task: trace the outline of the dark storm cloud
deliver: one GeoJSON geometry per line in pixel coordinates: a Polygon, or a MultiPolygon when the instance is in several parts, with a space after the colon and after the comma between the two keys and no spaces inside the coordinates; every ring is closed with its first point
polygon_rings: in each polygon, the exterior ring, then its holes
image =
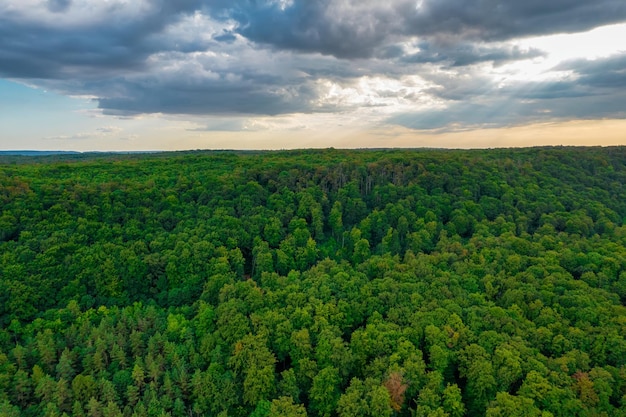
{"type": "Polygon", "coordinates": [[[375,48],[389,41],[397,28],[399,14],[408,6],[408,2],[395,2],[393,7],[366,7],[372,2],[365,2],[365,7],[352,2],[327,0],[313,1],[296,1],[283,9],[278,2],[259,1],[253,2],[234,2],[240,6],[221,11],[239,23],[237,30],[241,35],[253,41],[272,45],[280,49],[288,49],[306,52],[314,52],[346,58],[369,57],[375,48]],[[352,10],[342,9],[344,5],[352,6],[352,10]]]}
{"type": "Polygon", "coordinates": [[[378,49],[410,36],[436,39],[440,44],[455,43],[460,40],[501,41],[517,37],[565,32],[579,32],[626,19],[626,3],[622,0],[600,0],[592,1],[570,0],[505,0],[417,0],[399,0],[383,2],[356,0],[294,0],[287,5],[271,0],[241,1],[226,2],[206,2],[216,17],[235,19],[238,23],[237,31],[242,35],[256,42],[272,45],[277,48],[334,55],[343,58],[371,57],[378,49]]]}
{"type": "MultiPolygon", "coordinates": [[[[105,113],[123,116],[145,113],[196,114],[274,114],[312,111],[311,103],[316,98],[310,75],[297,68],[305,62],[288,56],[283,57],[287,65],[276,64],[266,56],[264,64],[257,53],[245,63],[246,45],[236,45],[238,35],[226,29],[218,30],[215,36],[204,36],[205,21],[194,27],[193,16],[201,7],[200,2],[188,0],[175,2],[153,0],[139,16],[127,11],[111,8],[92,24],[86,25],[81,22],[65,25],[18,18],[13,14],[0,14],[0,77],[30,80],[37,84],[64,94],[95,96],[99,106],[105,113]],[[213,52],[218,57],[206,62],[193,56],[192,52],[213,52]],[[183,68],[172,72],[171,67],[183,68]]],[[[318,59],[311,67],[312,71],[324,70],[318,59]]],[[[68,2],[67,12],[76,12],[68,2]]],[[[331,110],[318,105],[316,111],[331,110]]],[[[329,74],[334,72],[332,68],[326,68],[329,74]]]]}
{"type": "MultiPolygon", "coordinates": [[[[106,11],[107,15],[91,24],[87,25],[80,22],[74,24],[60,25],[53,21],[43,23],[32,19],[22,19],[11,13],[0,14],[0,76],[12,78],[60,78],[79,75],[87,76],[88,71],[95,75],[100,75],[101,71],[126,69],[143,67],[146,57],[164,47],[151,42],[151,37],[159,34],[169,25],[178,21],[186,14],[194,11],[200,4],[195,0],[182,0],[174,2],[163,0],[152,0],[140,19],[122,14],[113,4],[106,11]]],[[[70,0],[52,0],[47,3],[50,10],[58,13],[71,11],[72,7],[70,0]]]]}
{"type": "Polygon", "coordinates": [[[11,78],[63,78],[74,75],[88,76],[87,69],[94,75],[99,75],[109,70],[118,71],[122,69],[138,68],[142,66],[147,53],[143,48],[130,41],[126,42],[127,36],[122,34],[114,36],[103,35],[96,30],[80,33],[43,28],[32,29],[24,25],[7,25],[2,23],[0,17],[0,76],[11,78]],[[31,32],[20,39],[16,38],[14,32],[25,33],[31,32]]]}
{"type": "Polygon", "coordinates": [[[272,89],[263,84],[251,82],[243,82],[233,83],[226,80],[218,80],[214,82],[206,82],[196,85],[185,84],[174,80],[160,81],[158,89],[153,88],[154,83],[149,80],[142,80],[138,82],[124,82],[123,89],[125,94],[115,97],[102,97],[98,99],[100,109],[104,110],[104,114],[119,115],[128,115],[146,113],[159,113],[201,115],[205,114],[222,115],[252,114],[263,115],[273,115],[297,112],[309,111],[306,98],[314,98],[313,92],[307,85],[299,85],[288,88],[272,89]]]}
{"type": "Polygon", "coordinates": [[[145,113],[158,113],[200,115],[206,114],[223,115],[251,114],[268,115],[311,111],[311,102],[316,99],[315,86],[306,73],[282,73],[277,70],[280,66],[268,67],[269,63],[261,65],[256,55],[251,55],[248,62],[238,62],[238,65],[221,62],[219,57],[204,57],[185,61],[185,54],[177,53],[162,54],[159,62],[154,64],[161,69],[150,74],[138,74],[102,81],[86,82],[83,87],[88,91],[99,91],[98,100],[99,107],[107,114],[120,115],[129,115],[145,113]]]}
{"type": "MultiPolygon", "coordinates": [[[[609,115],[619,115],[620,88],[624,87],[624,60],[576,61],[562,64],[576,75],[575,81],[526,82],[500,89],[480,68],[540,57],[544,52],[512,46],[505,41],[518,37],[561,32],[575,32],[626,20],[625,0],[522,0],[390,0],[383,2],[376,0],[189,0],[101,1],[41,0],[42,10],[0,5],[0,77],[19,79],[66,94],[93,96],[104,113],[122,115],[149,113],[239,115],[351,110],[349,100],[322,100],[326,92],[319,85],[325,83],[360,91],[357,85],[361,76],[397,80],[417,74],[432,85],[422,91],[451,105],[447,111],[430,111],[398,116],[390,121],[416,128],[440,128],[453,124],[480,125],[505,125],[513,122],[579,115],[586,106],[596,106],[589,114],[603,110],[609,115]],[[508,116],[497,112],[509,107],[508,116]]],[[[383,87],[371,94],[380,98],[396,95],[404,102],[420,101],[419,93],[383,87]]]]}
{"type": "Polygon", "coordinates": [[[490,40],[507,40],[515,37],[568,32],[582,32],[599,26],[623,21],[626,17],[626,3],[621,0],[604,0],[592,1],[570,0],[529,0],[519,1],[513,0],[501,1],[497,0],[477,1],[453,0],[428,0],[423,2],[422,13],[418,13],[416,17],[409,20],[416,25],[415,33],[437,35],[443,38],[458,35],[475,39],[490,40]]]}

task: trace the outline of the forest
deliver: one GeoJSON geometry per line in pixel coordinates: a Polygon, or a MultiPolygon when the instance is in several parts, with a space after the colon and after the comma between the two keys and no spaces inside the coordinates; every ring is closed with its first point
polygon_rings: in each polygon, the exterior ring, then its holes
{"type": "Polygon", "coordinates": [[[0,416],[181,417],[185,416],[282,417],[473,417],[626,416],[626,147],[542,147],[534,148],[475,150],[309,150],[252,152],[202,151],[128,155],[0,156],[0,416]]]}

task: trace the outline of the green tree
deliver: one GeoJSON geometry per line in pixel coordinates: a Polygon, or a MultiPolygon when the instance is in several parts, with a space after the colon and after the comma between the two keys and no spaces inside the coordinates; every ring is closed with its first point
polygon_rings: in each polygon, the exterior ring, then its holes
{"type": "Polygon", "coordinates": [[[303,405],[299,404],[294,404],[292,397],[281,397],[272,401],[269,413],[269,417],[306,417],[307,413],[303,405]]]}
{"type": "Polygon", "coordinates": [[[461,351],[459,357],[459,368],[461,376],[467,379],[466,389],[466,393],[468,400],[468,412],[477,414],[483,413],[486,408],[487,404],[495,395],[496,383],[491,359],[483,347],[472,343],[461,351]]]}
{"type": "Polygon", "coordinates": [[[452,384],[447,386],[444,390],[442,396],[442,402],[443,408],[450,417],[460,417],[465,415],[466,409],[462,399],[461,391],[456,384],[452,384]]]}
{"type": "Polygon", "coordinates": [[[319,372],[315,377],[310,391],[309,396],[311,403],[311,408],[316,411],[317,415],[322,416],[330,416],[335,410],[340,395],[340,391],[339,387],[340,381],[339,373],[337,369],[333,367],[326,367],[319,372]]]}
{"type": "MultiPolygon", "coordinates": [[[[339,239],[343,234],[343,215],[342,206],[340,201],[334,201],[331,211],[329,215],[329,225],[335,239],[339,239]]],[[[341,244],[342,248],[344,243],[342,240],[341,244]]]]}
{"type": "Polygon", "coordinates": [[[491,403],[487,409],[486,414],[487,417],[547,417],[552,415],[550,412],[543,412],[534,406],[533,400],[527,398],[514,396],[500,391],[497,395],[495,400],[491,403]]]}
{"type": "Polygon", "coordinates": [[[75,375],[75,371],[73,365],[73,361],[69,349],[65,348],[62,352],[56,367],[57,378],[63,378],[66,380],[72,380],[75,375]]]}
{"type": "Polygon", "coordinates": [[[275,390],[275,377],[274,368],[276,361],[275,356],[271,353],[267,347],[266,340],[260,336],[247,335],[240,341],[236,343],[233,355],[230,359],[229,362],[236,372],[243,377],[243,401],[250,405],[256,405],[261,399],[268,399],[275,390]]]}

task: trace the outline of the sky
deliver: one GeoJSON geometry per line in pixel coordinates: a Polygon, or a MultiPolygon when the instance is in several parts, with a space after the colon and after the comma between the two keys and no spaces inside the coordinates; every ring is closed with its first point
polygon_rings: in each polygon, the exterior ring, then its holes
{"type": "Polygon", "coordinates": [[[399,147],[476,148],[555,145],[626,145],[626,0],[617,0],[169,0],[0,0],[0,151],[21,149],[97,151],[112,150],[256,149],[399,147]]]}

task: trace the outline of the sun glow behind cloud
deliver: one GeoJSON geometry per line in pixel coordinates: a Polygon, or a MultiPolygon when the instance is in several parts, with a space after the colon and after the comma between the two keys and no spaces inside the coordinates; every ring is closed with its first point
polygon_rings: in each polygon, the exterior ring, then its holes
{"type": "Polygon", "coordinates": [[[557,69],[560,63],[577,59],[594,60],[625,52],[626,24],[618,24],[598,28],[584,33],[560,34],[529,38],[512,41],[514,45],[522,49],[537,49],[545,52],[545,55],[531,59],[510,63],[494,69],[494,73],[500,76],[502,82],[509,81],[549,81],[562,79],[571,76],[571,72],[557,69]]]}
{"type": "Polygon", "coordinates": [[[551,59],[558,62],[576,58],[595,59],[626,51],[626,24],[617,24],[600,27],[583,33],[563,34],[551,35],[525,39],[516,42],[518,45],[529,48],[535,47],[546,51],[551,59]]]}
{"type": "Polygon", "coordinates": [[[316,105],[322,108],[326,106],[343,107],[349,110],[376,108],[376,112],[383,116],[400,110],[432,108],[443,108],[444,106],[441,100],[426,91],[437,86],[418,76],[412,75],[399,78],[392,78],[381,76],[364,76],[348,84],[343,84],[327,79],[322,79],[317,82],[320,92],[316,105]]]}

